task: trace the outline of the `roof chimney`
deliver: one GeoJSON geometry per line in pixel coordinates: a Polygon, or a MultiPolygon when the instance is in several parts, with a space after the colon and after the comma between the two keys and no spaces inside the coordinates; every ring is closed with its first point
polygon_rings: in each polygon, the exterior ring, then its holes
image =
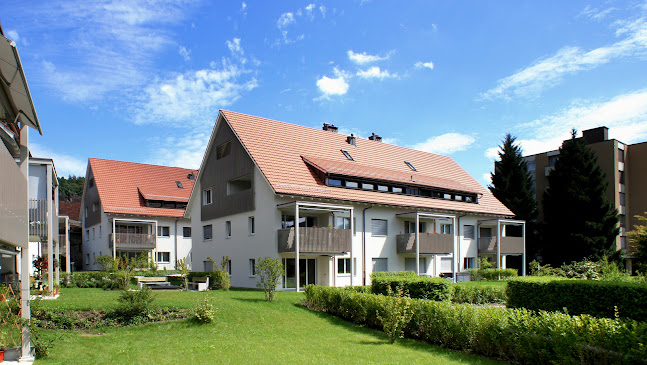
{"type": "Polygon", "coordinates": [[[192,181],[195,181],[195,177],[194,173],[189,173],[187,176],[188,179],[192,181]]]}
{"type": "Polygon", "coordinates": [[[587,144],[597,143],[603,141],[608,140],[608,128],[604,126],[582,131],[582,135],[587,144]]]}
{"type": "Polygon", "coordinates": [[[338,127],[337,127],[333,124],[323,123],[323,128],[321,128],[325,131],[329,131],[335,133],[339,132],[338,131],[338,127]]]}
{"type": "Polygon", "coordinates": [[[356,139],[352,133],[351,135],[347,137],[347,142],[351,145],[356,146],[356,139]]]}
{"type": "Polygon", "coordinates": [[[373,134],[367,138],[370,140],[372,140],[378,142],[382,142],[382,137],[378,135],[375,134],[375,133],[371,133],[373,134]]]}

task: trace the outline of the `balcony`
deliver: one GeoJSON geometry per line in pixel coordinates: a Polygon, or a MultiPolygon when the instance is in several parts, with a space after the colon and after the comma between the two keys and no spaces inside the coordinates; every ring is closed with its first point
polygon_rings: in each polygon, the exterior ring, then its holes
{"type": "MultiPolygon", "coordinates": [[[[352,233],[350,229],[338,229],[322,227],[323,228],[311,227],[299,227],[299,252],[306,253],[341,253],[350,252],[351,248],[352,233]]],[[[294,228],[278,229],[278,250],[280,253],[285,252],[295,252],[295,237],[294,228]]]]}
{"type": "MultiPolygon", "coordinates": [[[[59,254],[61,255],[66,255],[65,238],[66,240],[65,235],[59,235],[58,239],[59,247],[59,254]]],[[[42,252],[43,256],[48,254],[48,249],[46,244],[42,244],[42,252]]],[[[53,243],[52,246],[55,253],[55,243],[53,243]]]]}
{"type": "MultiPolygon", "coordinates": [[[[129,250],[133,251],[146,250],[150,250],[155,249],[156,245],[156,234],[128,233],[115,233],[114,236],[116,245],[116,249],[121,250],[129,250]]],[[[111,249],[113,246],[113,234],[109,234],[109,243],[111,249]]]]}
{"type": "MultiPolygon", "coordinates": [[[[524,245],[523,241],[523,237],[501,237],[501,243],[500,254],[522,254],[524,245]]],[[[497,237],[482,237],[478,239],[478,245],[479,253],[490,254],[497,254],[497,237]]]]}
{"type": "Polygon", "coordinates": [[[35,242],[46,241],[48,233],[47,204],[47,200],[39,199],[30,199],[28,212],[29,216],[29,229],[30,241],[35,242]]]}
{"type": "MultiPolygon", "coordinates": [[[[419,254],[444,254],[453,252],[453,243],[454,245],[453,235],[449,234],[425,233],[419,233],[419,254]]],[[[415,242],[416,238],[416,233],[410,233],[408,234],[400,234],[396,236],[397,250],[397,254],[416,254],[415,242]]]]}

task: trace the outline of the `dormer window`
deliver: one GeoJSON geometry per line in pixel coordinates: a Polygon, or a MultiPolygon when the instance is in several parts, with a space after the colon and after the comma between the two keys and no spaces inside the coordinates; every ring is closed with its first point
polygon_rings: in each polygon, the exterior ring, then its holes
{"type": "Polygon", "coordinates": [[[348,160],[353,161],[354,161],[353,157],[351,156],[349,152],[345,150],[341,150],[341,151],[348,160]]]}
{"type": "Polygon", "coordinates": [[[184,188],[182,183],[180,181],[176,181],[176,184],[178,188],[182,189],[184,188]]]}
{"type": "Polygon", "coordinates": [[[415,167],[408,161],[404,161],[405,164],[413,171],[417,171],[415,167]]]}

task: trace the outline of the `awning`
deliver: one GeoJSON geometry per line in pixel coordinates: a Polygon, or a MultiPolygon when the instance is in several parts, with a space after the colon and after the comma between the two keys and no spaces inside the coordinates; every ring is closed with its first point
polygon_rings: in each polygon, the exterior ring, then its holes
{"type": "Polygon", "coordinates": [[[15,43],[7,38],[0,36],[0,83],[9,97],[14,114],[17,116],[19,121],[37,130],[42,136],[42,131],[29,90],[20,59],[15,43]]]}

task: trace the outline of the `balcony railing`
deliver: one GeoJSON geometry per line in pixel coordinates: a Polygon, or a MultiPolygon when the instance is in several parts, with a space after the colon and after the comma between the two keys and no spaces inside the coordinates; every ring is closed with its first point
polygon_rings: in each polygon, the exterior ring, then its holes
{"type": "MultiPolygon", "coordinates": [[[[59,246],[59,254],[64,255],[65,255],[66,251],[65,244],[65,235],[59,235],[59,242],[58,240],[59,246]]],[[[48,250],[47,245],[46,243],[42,243],[42,252],[43,256],[48,254],[48,250]]],[[[54,243],[53,242],[52,247],[55,253],[55,248],[56,244],[54,243]]]]}
{"type": "MultiPolygon", "coordinates": [[[[523,254],[523,237],[501,237],[501,243],[500,254],[523,254]]],[[[479,253],[493,254],[497,254],[497,237],[482,237],[478,239],[478,243],[479,253]]]]}
{"type": "Polygon", "coordinates": [[[48,233],[47,204],[47,200],[37,199],[29,199],[29,232],[30,236],[37,236],[32,239],[46,240],[48,233]]]}
{"type": "MultiPolygon", "coordinates": [[[[116,246],[117,249],[126,250],[153,250],[156,246],[156,234],[125,233],[117,233],[114,234],[116,246]]],[[[110,247],[113,248],[113,234],[110,234],[108,238],[110,247]]]]}
{"type": "MultiPolygon", "coordinates": [[[[299,252],[310,253],[339,253],[350,252],[352,236],[350,229],[339,229],[323,227],[322,228],[312,227],[299,227],[299,252]]],[[[294,228],[278,229],[278,252],[295,252],[295,237],[294,228]]]]}
{"type": "MultiPolygon", "coordinates": [[[[444,254],[453,252],[453,235],[449,234],[427,233],[420,233],[419,236],[420,254],[444,254]]],[[[397,248],[397,254],[416,254],[415,242],[416,238],[416,233],[410,233],[408,234],[400,234],[396,236],[397,248]]]]}

